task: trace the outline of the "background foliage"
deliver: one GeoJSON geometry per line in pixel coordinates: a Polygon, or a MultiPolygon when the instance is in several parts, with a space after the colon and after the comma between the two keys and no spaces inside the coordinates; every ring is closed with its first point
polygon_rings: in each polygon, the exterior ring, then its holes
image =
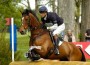
{"type": "MultiPolygon", "coordinates": [[[[87,28],[90,28],[90,24],[89,26],[90,22],[90,0],[45,0],[47,1],[46,3],[42,1],[45,1],[43,0],[35,0],[35,12],[38,13],[37,15],[39,18],[40,20],[40,18],[38,11],[39,6],[44,5],[48,6],[53,10],[51,11],[55,12],[64,19],[64,23],[65,22],[67,30],[69,29],[73,30],[77,39],[79,39],[77,38],[81,39],[81,41],[85,41],[84,39],[84,37],[85,39],[84,34],[87,28]],[[81,17],[81,24],[79,21],[80,15],[81,17]],[[71,26],[72,24],[72,28],[71,26]]],[[[6,21],[5,22],[5,18],[9,18],[13,17],[14,19],[14,21],[17,26],[17,28],[19,28],[21,24],[21,16],[22,18],[21,12],[22,12],[24,8],[28,8],[31,9],[31,8],[30,4],[31,0],[0,0],[0,61],[2,64],[0,65],[8,65],[9,63],[10,61],[11,63],[11,53],[9,45],[10,41],[9,43],[9,38],[6,38],[8,33],[7,30],[9,27],[5,25],[6,21]],[[17,4],[21,3],[23,5],[27,7],[24,7],[17,4]],[[23,1],[27,3],[27,5],[26,5],[23,3],[21,2],[23,1]]],[[[15,60],[27,60],[24,58],[24,54],[28,49],[29,47],[28,42],[29,44],[29,39],[27,35],[25,36],[21,36],[20,34],[16,35],[18,36],[17,38],[18,50],[19,51],[15,52],[15,60]]]]}

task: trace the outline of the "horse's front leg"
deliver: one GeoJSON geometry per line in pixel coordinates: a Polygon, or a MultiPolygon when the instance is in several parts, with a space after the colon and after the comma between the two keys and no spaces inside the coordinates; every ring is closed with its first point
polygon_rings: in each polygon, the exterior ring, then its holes
{"type": "Polygon", "coordinates": [[[30,48],[28,52],[26,53],[26,57],[33,61],[40,59],[40,55],[38,54],[37,53],[35,49],[41,49],[41,46],[30,46],[30,48]]]}
{"type": "Polygon", "coordinates": [[[41,46],[30,46],[29,51],[30,49],[30,51],[34,49],[38,49],[41,50],[41,46]]]}

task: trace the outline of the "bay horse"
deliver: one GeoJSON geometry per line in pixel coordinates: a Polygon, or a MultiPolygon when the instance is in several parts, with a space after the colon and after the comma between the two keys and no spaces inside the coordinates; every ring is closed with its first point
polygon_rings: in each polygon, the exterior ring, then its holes
{"type": "Polygon", "coordinates": [[[48,30],[42,27],[42,23],[39,22],[37,18],[32,12],[32,11],[28,13],[28,17],[27,15],[25,16],[23,16],[22,22],[22,26],[21,26],[19,31],[20,31],[21,34],[24,34],[25,30],[29,28],[30,28],[31,34],[30,41],[29,45],[30,43],[29,47],[30,45],[30,49],[28,53],[29,56],[28,57],[32,59],[34,60],[38,60],[39,58],[39,57],[47,59],[52,59],[52,60],[56,59],[62,61],[86,61],[84,54],[80,48],[76,47],[73,43],[69,42],[62,41],[62,43],[59,47],[59,50],[60,54],[59,55],[55,55],[53,51],[54,45],[53,44],[48,30]],[[35,55],[36,53],[38,57],[38,59],[35,59],[31,58],[31,57],[35,55]],[[33,51],[35,53],[30,53],[33,51]]]}

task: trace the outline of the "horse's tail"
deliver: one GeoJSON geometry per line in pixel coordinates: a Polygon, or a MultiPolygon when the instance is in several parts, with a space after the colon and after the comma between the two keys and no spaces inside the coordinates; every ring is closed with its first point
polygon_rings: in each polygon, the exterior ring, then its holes
{"type": "Polygon", "coordinates": [[[79,48],[82,54],[82,58],[81,61],[86,61],[85,55],[84,54],[81,48],[79,48]]]}

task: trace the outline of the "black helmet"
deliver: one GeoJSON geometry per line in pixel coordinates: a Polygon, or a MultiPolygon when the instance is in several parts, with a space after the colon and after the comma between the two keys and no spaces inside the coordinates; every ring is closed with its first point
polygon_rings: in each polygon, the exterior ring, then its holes
{"type": "Polygon", "coordinates": [[[41,13],[46,12],[48,11],[46,7],[44,6],[43,6],[39,8],[39,12],[41,13]]]}
{"type": "Polygon", "coordinates": [[[28,15],[29,14],[29,10],[27,9],[26,9],[22,12],[22,16],[28,15]]]}

